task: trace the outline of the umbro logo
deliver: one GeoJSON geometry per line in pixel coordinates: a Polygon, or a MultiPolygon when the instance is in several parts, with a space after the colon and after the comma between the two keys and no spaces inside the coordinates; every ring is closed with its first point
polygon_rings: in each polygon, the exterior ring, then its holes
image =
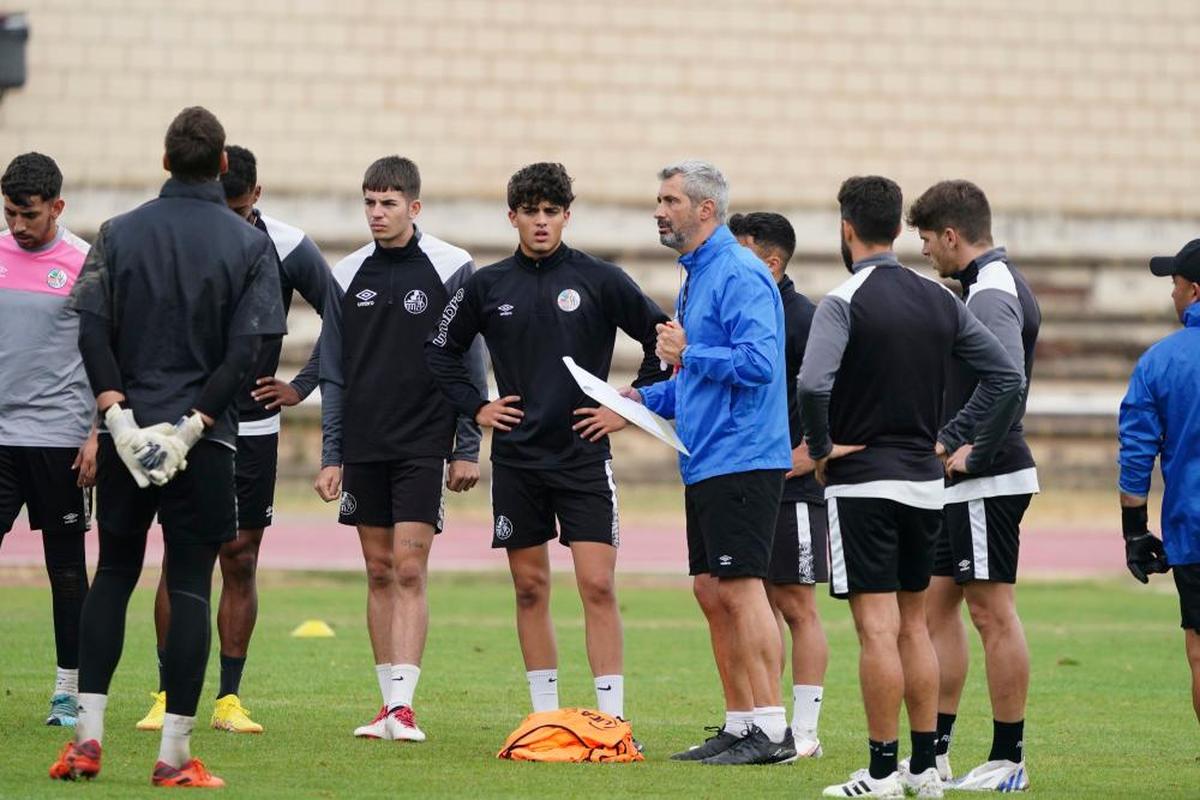
{"type": "Polygon", "coordinates": [[[498,309],[500,316],[511,316],[514,310],[514,306],[506,303],[498,307],[498,309]]]}
{"type": "Polygon", "coordinates": [[[968,571],[971,566],[971,560],[965,559],[958,563],[958,567],[959,571],[968,571]]]}
{"type": "Polygon", "coordinates": [[[72,513],[65,514],[62,519],[64,523],[68,524],[72,524],[76,522],[79,518],[79,514],[75,512],[70,512],[72,513]]]}
{"type": "Polygon", "coordinates": [[[370,306],[374,306],[374,298],[377,297],[377,292],[369,289],[364,289],[356,294],[355,296],[360,302],[356,303],[358,307],[370,306]]]}
{"type": "Polygon", "coordinates": [[[732,565],[733,561],[733,557],[729,555],[721,555],[718,559],[720,566],[728,566],[732,565]]]}

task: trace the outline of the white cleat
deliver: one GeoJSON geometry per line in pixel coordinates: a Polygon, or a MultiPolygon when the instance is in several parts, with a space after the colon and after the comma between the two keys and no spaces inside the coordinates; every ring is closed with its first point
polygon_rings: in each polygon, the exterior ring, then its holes
{"type": "MultiPolygon", "coordinates": [[[[935,765],[937,770],[938,776],[944,785],[948,785],[953,779],[953,775],[948,755],[949,754],[935,755],[935,765]]],[[[909,759],[904,759],[899,762],[899,771],[902,777],[909,775],[909,759]]]]}
{"type": "Polygon", "coordinates": [[[901,800],[904,796],[904,789],[898,772],[894,772],[882,779],[876,779],[871,777],[868,769],[860,769],[851,775],[847,783],[828,786],[823,790],[823,796],[844,798],[851,797],[864,797],[887,798],[891,800],[901,800]]]}
{"type": "Polygon", "coordinates": [[[816,759],[823,757],[823,750],[820,741],[815,737],[809,738],[795,735],[795,745],[797,753],[796,759],[816,759]]]}
{"type": "Polygon", "coordinates": [[[354,736],[361,738],[378,739],[391,739],[388,729],[387,722],[388,718],[387,707],[385,704],[370,723],[359,727],[354,730],[354,736]]]}
{"type": "Polygon", "coordinates": [[[900,773],[902,781],[906,794],[920,798],[940,798],[944,797],[943,783],[935,767],[930,767],[921,773],[914,775],[908,771],[900,773]]]}
{"type": "Polygon", "coordinates": [[[411,707],[402,704],[387,714],[386,721],[387,738],[391,740],[421,742],[426,741],[426,735],[418,727],[411,707]]]}
{"type": "Polygon", "coordinates": [[[1006,760],[995,760],[986,762],[975,768],[958,780],[948,786],[951,790],[1014,792],[1028,790],[1030,785],[1024,762],[1014,762],[1006,760]]]}

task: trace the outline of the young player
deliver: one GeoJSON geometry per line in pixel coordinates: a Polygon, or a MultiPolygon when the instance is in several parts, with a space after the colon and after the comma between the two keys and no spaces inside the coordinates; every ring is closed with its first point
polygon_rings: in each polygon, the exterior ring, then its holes
{"type": "Polygon", "coordinates": [[[100,556],[94,584],[84,604],[81,623],[79,720],[74,737],[49,770],[54,779],[92,778],[99,774],[109,685],[122,651],[127,605],[143,566],[147,531],[156,514],[163,528],[171,615],[164,655],[166,706],[159,756],[151,777],[157,786],[218,787],[224,784],[190,754],[190,739],[209,652],[211,574],[222,543],[236,538],[234,459],[237,421],[234,396],[251,371],[263,338],[285,333],[276,255],[268,237],[229,211],[217,176],[227,167],[224,130],[216,117],[201,107],[184,108],[167,129],[163,164],[171,173],[158,198],[103,224],[72,294],[72,305],[80,314],[79,349],[108,434],[100,438],[97,480],[100,556]]]}
{"type": "Polygon", "coordinates": [[[599,710],[621,718],[625,716],[622,631],[613,578],[620,536],[616,489],[607,435],[626,426],[624,419],[586,397],[561,361],[569,355],[585,370],[606,379],[618,327],[644,346],[638,385],[665,377],[654,352],[654,326],[667,318],[621,269],[562,242],[574,197],[569,176],[561,164],[534,163],[514,173],[508,184],[509,219],[519,237],[515,254],[480,271],[449,299],[437,331],[425,348],[430,367],[455,408],[493,431],[492,456],[493,547],[506,550],[516,596],[517,627],[534,712],[558,709],[557,652],[549,608],[550,578],[548,542],[556,538],[571,549],[577,585],[583,603],[587,648],[599,710]],[[477,334],[482,334],[491,356],[500,397],[492,402],[470,378],[463,357],[477,334]]]}
{"type": "Polygon", "coordinates": [[[41,530],[46,567],[51,586],[57,669],[47,725],[75,725],[77,710],[79,637],[79,618],[88,586],[83,537],[90,524],[90,488],[94,483],[97,440],[92,424],[95,404],[77,347],[78,319],[65,304],[82,267],[89,246],[57,222],[66,204],[60,195],[63,175],[51,157],[28,152],[13,159],[0,179],[7,231],[0,235],[0,381],[4,387],[0,392],[0,544],[24,504],[32,530],[41,530]]]}
{"type": "MultiPolygon", "coordinates": [[[[238,429],[236,467],[238,522],[237,538],[222,545],[219,558],[222,586],[217,618],[220,647],[220,677],[217,699],[210,722],[213,728],[236,733],[262,733],[263,726],[251,719],[240,699],[240,683],[258,611],[256,580],[258,556],[264,531],[272,522],[280,424],[280,406],[295,406],[316,387],[319,367],[318,351],[315,347],[307,365],[290,383],[276,378],[282,344],[280,339],[264,343],[248,383],[237,393],[238,429]]],[[[245,148],[230,144],[226,149],[229,169],[220,177],[228,207],[271,238],[277,255],[284,314],[288,312],[296,291],[320,314],[323,308],[330,271],[317,246],[301,230],[257,211],[256,205],[261,195],[255,155],[245,148]]],[[[160,730],[165,707],[162,668],[169,611],[164,568],[154,604],[160,681],[150,712],[135,726],[140,730],[160,730]]]]}
{"type": "MultiPolygon", "coordinates": [[[[357,527],[368,579],[367,621],[383,703],[373,721],[354,730],[357,737],[420,742],[427,738],[417,724],[412,708],[428,626],[426,583],[429,551],[443,523],[442,483],[453,492],[469,491],[478,481],[479,428],[470,416],[458,415],[442,395],[424,360],[423,347],[443,308],[475,271],[468,253],[419,230],[414,223],[421,210],[419,170],[411,160],[389,155],[368,167],[362,185],[365,214],[374,241],[335,265],[322,326],[320,366],[323,441],[322,466],[314,487],[326,502],[341,497],[339,522],[357,527]]],[[[481,346],[473,345],[468,358],[469,380],[478,391],[487,385],[481,346]]]]}

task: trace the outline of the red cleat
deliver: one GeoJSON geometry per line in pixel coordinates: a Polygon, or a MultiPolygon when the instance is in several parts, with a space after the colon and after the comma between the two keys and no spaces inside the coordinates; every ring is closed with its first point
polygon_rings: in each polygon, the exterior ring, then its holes
{"type": "Polygon", "coordinates": [[[226,783],[220,778],[211,774],[198,758],[193,758],[181,768],[176,768],[161,761],[157,762],[152,777],[153,786],[170,787],[197,788],[222,788],[226,783]]]}
{"type": "Polygon", "coordinates": [[[61,751],[57,760],[49,769],[49,775],[52,779],[65,780],[91,779],[97,776],[100,771],[101,763],[101,745],[94,739],[78,744],[73,741],[67,743],[61,751]]]}

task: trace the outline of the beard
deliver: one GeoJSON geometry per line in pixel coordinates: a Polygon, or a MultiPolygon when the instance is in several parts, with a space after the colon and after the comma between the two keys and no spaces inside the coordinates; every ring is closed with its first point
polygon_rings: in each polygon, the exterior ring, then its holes
{"type": "Polygon", "coordinates": [[[841,255],[844,265],[848,272],[853,273],[853,264],[854,262],[847,242],[843,239],[841,243],[841,255]]]}
{"type": "Polygon", "coordinates": [[[673,229],[664,233],[660,233],[660,243],[672,249],[678,250],[684,245],[684,236],[679,232],[673,229]]]}

